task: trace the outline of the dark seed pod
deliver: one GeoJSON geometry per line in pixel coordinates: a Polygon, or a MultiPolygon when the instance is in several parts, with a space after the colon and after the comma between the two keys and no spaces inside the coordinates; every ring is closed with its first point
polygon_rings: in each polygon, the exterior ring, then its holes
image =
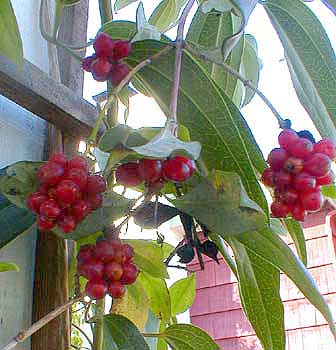
{"type": "Polygon", "coordinates": [[[305,138],[309,140],[314,143],[316,142],[312,134],[307,130],[304,130],[297,132],[298,136],[302,138],[305,138]]]}
{"type": "Polygon", "coordinates": [[[207,256],[212,259],[218,263],[219,263],[217,255],[218,255],[218,249],[215,243],[211,241],[208,240],[201,244],[200,249],[201,253],[207,256]]]}
{"type": "Polygon", "coordinates": [[[180,258],[179,262],[182,263],[186,264],[191,262],[194,259],[195,255],[194,249],[190,246],[188,245],[184,245],[179,248],[178,248],[176,253],[180,258]]]}

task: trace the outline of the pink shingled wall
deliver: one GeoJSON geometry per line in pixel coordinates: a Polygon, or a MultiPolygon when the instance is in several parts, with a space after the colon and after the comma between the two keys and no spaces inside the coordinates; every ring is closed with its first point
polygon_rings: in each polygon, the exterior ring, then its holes
{"type": "MultiPolygon", "coordinates": [[[[190,311],[191,322],[207,331],[217,342],[223,350],[260,350],[261,347],[253,331],[242,310],[239,298],[238,286],[235,277],[222,259],[219,265],[206,258],[205,263],[205,271],[200,271],[198,263],[194,260],[188,267],[197,271],[197,287],[196,300],[190,311]]],[[[304,224],[308,255],[308,268],[331,308],[336,318],[336,257],[335,253],[336,231],[336,212],[331,204],[326,202],[322,210],[309,216],[304,224]]],[[[336,347],[325,321],[321,315],[302,295],[286,276],[281,275],[281,293],[285,306],[285,322],[287,333],[287,350],[335,350],[336,347]]],[[[292,247],[293,243],[289,238],[285,237],[285,241],[292,247]]]]}

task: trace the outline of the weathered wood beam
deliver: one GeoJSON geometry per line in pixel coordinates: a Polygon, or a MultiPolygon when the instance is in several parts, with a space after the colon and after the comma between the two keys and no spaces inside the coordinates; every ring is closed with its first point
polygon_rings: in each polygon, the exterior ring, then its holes
{"type": "Polygon", "coordinates": [[[51,123],[70,134],[76,137],[87,137],[97,118],[97,112],[94,106],[75,93],[69,88],[54,80],[34,65],[25,60],[21,70],[16,65],[0,55],[0,94],[6,97],[45,120],[51,123]]]}

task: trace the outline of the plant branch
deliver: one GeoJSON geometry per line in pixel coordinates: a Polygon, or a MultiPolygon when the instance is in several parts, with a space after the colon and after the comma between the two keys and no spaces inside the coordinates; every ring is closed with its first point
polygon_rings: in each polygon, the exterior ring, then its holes
{"type": "Polygon", "coordinates": [[[96,350],[103,350],[103,338],[104,340],[103,333],[103,319],[105,312],[105,298],[96,301],[95,312],[94,316],[96,320],[95,323],[94,327],[93,344],[93,349],[96,350]]]}
{"type": "Polygon", "coordinates": [[[72,326],[82,334],[86,339],[90,345],[92,349],[94,349],[93,344],[91,340],[87,334],[78,326],[76,324],[72,323],[72,326]]]}
{"type": "Polygon", "coordinates": [[[184,38],[184,33],[185,23],[189,13],[195,1],[196,0],[189,0],[186,5],[182,12],[177,29],[176,44],[175,58],[173,78],[173,84],[171,96],[169,117],[167,122],[170,124],[170,129],[175,136],[177,129],[177,105],[179,89],[182,61],[182,57],[184,38]]]}
{"type": "Polygon", "coordinates": [[[113,13],[112,9],[111,0],[99,0],[99,8],[101,20],[101,24],[104,25],[104,24],[113,20],[113,13]]]}
{"type": "Polygon", "coordinates": [[[71,307],[73,304],[79,301],[83,298],[83,296],[79,296],[79,297],[71,299],[66,303],[58,307],[54,310],[49,313],[31,326],[28,329],[20,331],[14,338],[11,342],[1,349],[2,350],[10,350],[20,343],[21,343],[31,336],[33,334],[50,322],[56,318],[71,307]]]}
{"type": "Polygon", "coordinates": [[[275,116],[278,121],[280,128],[288,128],[288,120],[282,118],[280,114],[268,99],[251,81],[247,79],[237,71],[235,70],[229,65],[205,54],[206,53],[199,52],[187,44],[186,49],[194,56],[201,59],[215,64],[222,67],[225,71],[234,76],[242,82],[245,87],[247,86],[255,92],[259,96],[272,112],[275,116]]]}
{"type": "Polygon", "coordinates": [[[169,264],[173,258],[176,254],[178,249],[185,243],[185,239],[183,239],[183,241],[182,239],[170,254],[167,258],[164,263],[168,267],[169,264]]]}

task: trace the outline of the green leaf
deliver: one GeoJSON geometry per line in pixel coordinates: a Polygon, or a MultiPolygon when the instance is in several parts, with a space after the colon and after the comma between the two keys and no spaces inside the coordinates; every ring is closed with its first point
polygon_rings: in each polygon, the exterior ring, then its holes
{"type": "Polygon", "coordinates": [[[183,196],[171,201],[175,206],[182,211],[194,217],[207,226],[210,231],[217,232],[225,236],[236,235],[240,233],[263,227],[266,225],[266,217],[260,208],[248,198],[237,174],[229,173],[225,173],[217,171],[208,178],[203,180],[199,185],[183,196]]]}
{"type": "Polygon", "coordinates": [[[22,42],[16,18],[13,8],[11,4],[10,0],[1,0],[0,5],[0,30],[1,34],[0,39],[0,53],[17,64],[20,68],[23,64],[23,51],[22,42]]]}
{"type": "Polygon", "coordinates": [[[133,129],[132,128],[128,126],[123,124],[120,124],[107,130],[101,138],[98,145],[99,149],[104,152],[111,152],[116,146],[121,145],[125,145],[127,140],[129,136],[133,131],[133,129]]]}
{"type": "Polygon", "coordinates": [[[142,271],[139,275],[138,279],[141,284],[146,292],[149,298],[150,302],[150,308],[154,315],[159,319],[165,321],[169,321],[171,317],[171,304],[169,292],[166,283],[164,279],[156,278],[142,271]]]}
{"type": "Polygon", "coordinates": [[[148,23],[144,12],[144,8],[142,2],[140,2],[136,12],[136,20],[137,32],[135,36],[133,37],[132,42],[140,41],[145,40],[158,40],[158,42],[161,38],[161,34],[155,26],[148,23]]]}
{"type": "Polygon", "coordinates": [[[238,241],[245,246],[246,250],[251,252],[278,268],[286,274],[313,305],[320,311],[327,321],[336,340],[336,329],[334,324],[333,317],[327,304],[320,292],[309,272],[284,241],[277,235],[267,228],[253,232],[251,231],[235,236],[238,241]]]}
{"type": "MultiPolygon", "coordinates": [[[[157,340],[157,348],[153,350],[166,350],[168,349],[168,345],[164,340],[163,338],[159,337],[157,340]]],[[[159,332],[162,333],[165,331],[166,327],[166,322],[162,321],[161,321],[159,325],[159,332]]]]}
{"type": "Polygon", "coordinates": [[[111,21],[107,23],[106,23],[101,27],[99,31],[104,32],[110,35],[113,39],[130,40],[136,33],[136,25],[134,22],[128,21],[123,21],[119,20],[117,21],[111,21]]]}
{"type": "Polygon", "coordinates": [[[140,270],[145,272],[150,275],[157,278],[168,278],[167,268],[163,262],[164,258],[164,249],[158,244],[152,241],[140,239],[139,240],[135,240],[127,240],[125,241],[132,246],[134,250],[134,261],[137,266],[140,270]]]}
{"type": "Polygon", "coordinates": [[[52,231],[59,236],[65,239],[77,240],[90,235],[98,231],[102,231],[102,229],[128,213],[132,203],[132,200],[126,198],[112,191],[112,192],[105,193],[103,202],[102,207],[96,210],[91,213],[77,226],[75,230],[69,233],[65,233],[58,228],[54,228],[52,231]]]}
{"type": "Polygon", "coordinates": [[[122,9],[135,2],[139,0],[116,0],[114,4],[114,11],[117,12],[122,9]]]}
{"type": "MultiPolygon", "coordinates": [[[[202,158],[209,169],[216,169],[235,172],[239,174],[250,197],[255,201],[267,212],[268,206],[254,170],[254,163],[259,164],[249,157],[247,146],[249,146],[249,153],[253,156],[260,152],[254,141],[250,129],[246,130],[246,123],[239,111],[229,99],[216,85],[199,63],[187,53],[183,54],[182,71],[179,94],[179,101],[177,114],[179,122],[186,126],[190,132],[191,140],[205,141],[202,146],[202,158]]],[[[174,53],[169,53],[163,57],[139,72],[137,76],[151,93],[163,111],[168,115],[174,62],[174,53]]],[[[134,44],[132,54],[127,60],[133,66],[165,47],[163,43],[147,41],[134,44]]]]}
{"type": "Polygon", "coordinates": [[[199,328],[192,325],[186,324],[177,324],[169,326],[162,335],[164,340],[175,350],[212,350],[219,349],[219,347],[206,332],[199,328]]]}
{"type": "Polygon", "coordinates": [[[290,218],[286,218],[284,221],[287,229],[294,243],[296,249],[298,253],[298,255],[305,266],[307,266],[307,257],[306,242],[303,230],[300,223],[295,220],[290,218]]]}
{"type": "Polygon", "coordinates": [[[303,3],[299,0],[269,0],[261,4],[263,4],[280,39],[285,50],[286,59],[290,70],[295,89],[301,102],[309,114],[315,125],[323,137],[336,138],[336,100],[332,97],[336,95],[336,58],[328,37],[322,25],[312,11],[303,3]]]}
{"type": "Polygon", "coordinates": [[[323,186],[321,187],[321,191],[323,195],[323,196],[328,197],[334,199],[336,199],[336,186],[334,185],[326,185],[328,186],[323,186]]]}
{"type": "Polygon", "coordinates": [[[187,277],[177,281],[169,288],[169,292],[171,300],[171,311],[173,316],[177,315],[184,312],[190,308],[194,301],[196,293],[196,281],[195,274],[192,274],[187,277]]]}
{"type": "Polygon", "coordinates": [[[265,349],[285,350],[286,341],[284,323],[284,310],[279,291],[280,289],[280,271],[271,264],[265,261],[256,254],[248,249],[233,236],[227,240],[233,250],[238,270],[238,275],[240,295],[245,313],[262,344],[265,349]]]}
{"type": "Polygon", "coordinates": [[[120,315],[114,314],[104,315],[103,321],[104,331],[104,336],[111,337],[116,344],[120,350],[150,350],[142,335],[133,323],[125,317],[120,315]]]}
{"type": "Polygon", "coordinates": [[[336,17],[336,0],[321,0],[325,5],[328,9],[329,8],[332,12],[336,17]]]}
{"type": "Polygon", "coordinates": [[[203,2],[202,6],[202,10],[204,13],[208,13],[212,10],[214,9],[220,12],[226,12],[231,11],[234,7],[233,3],[229,0],[220,1],[218,0],[207,0],[203,2]]]}
{"type": "Polygon", "coordinates": [[[278,235],[286,236],[288,233],[287,229],[285,228],[283,222],[282,223],[281,219],[275,218],[271,218],[270,221],[270,227],[272,231],[278,235]]]}
{"type": "Polygon", "coordinates": [[[14,263],[8,262],[0,262],[0,272],[14,271],[18,272],[19,271],[19,267],[14,263]]]}

